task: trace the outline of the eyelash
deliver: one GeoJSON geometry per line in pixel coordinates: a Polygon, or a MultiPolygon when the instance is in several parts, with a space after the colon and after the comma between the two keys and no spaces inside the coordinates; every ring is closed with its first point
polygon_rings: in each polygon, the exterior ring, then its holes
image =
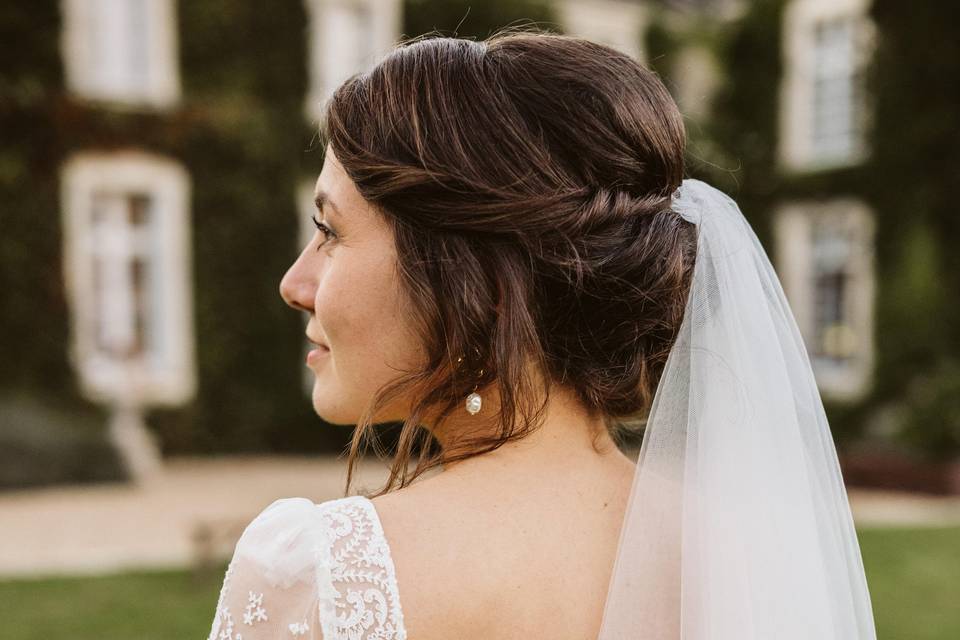
{"type": "Polygon", "coordinates": [[[316,217],[312,217],[312,221],[319,231],[324,234],[325,238],[324,242],[323,242],[318,245],[318,249],[323,246],[332,238],[336,237],[336,234],[325,224],[316,219],[316,217]]]}

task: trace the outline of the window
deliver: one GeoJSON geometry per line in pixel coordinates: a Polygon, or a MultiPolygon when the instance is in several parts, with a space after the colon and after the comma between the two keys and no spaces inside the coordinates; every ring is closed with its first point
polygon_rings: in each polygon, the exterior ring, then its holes
{"type": "MultiPolygon", "coordinates": [[[[298,251],[303,249],[311,240],[316,230],[312,218],[319,217],[314,202],[315,180],[305,180],[299,187],[297,197],[299,218],[297,227],[298,243],[298,251]]],[[[311,397],[316,376],[312,369],[303,364],[307,354],[314,346],[306,337],[305,332],[301,340],[301,352],[302,381],[307,397],[311,397]]],[[[303,312],[304,332],[306,330],[310,315],[303,312]]]]}
{"type": "Polygon", "coordinates": [[[812,350],[815,357],[829,361],[836,365],[841,365],[855,357],[857,336],[844,309],[844,304],[850,295],[852,252],[854,248],[854,238],[850,230],[821,218],[811,222],[811,277],[813,292],[813,311],[812,350]]]}
{"type": "Polygon", "coordinates": [[[676,56],[670,69],[670,77],[675,83],[675,94],[678,105],[685,117],[693,119],[704,119],[709,116],[711,101],[722,76],[716,61],[709,49],[703,45],[692,44],[682,48],[676,56]]]}
{"type": "Polygon", "coordinates": [[[401,28],[402,6],[400,0],[305,0],[309,14],[310,86],[305,107],[307,118],[312,121],[320,119],[325,101],[332,95],[333,90],[354,73],[372,68],[379,56],[389,51],[398,39],[401,28]]]}
{"type": "Polygon", "coordinates": [[[94,347],[97,352],[119,360],[147,358],[157,345],[157,337],[149,320],[153,311],[149,291],[155,286],[152,281],[157,275],[150,270],[154,260],[151,232],[155,223],[155,199],[147,192],[102,191],[94,192],[91,203],[90,254],[92,273],[92,308],[98,311],[94,329],[94,347]]]}
{"type": "Polygon", "coordinates": [[[856,22],[850,17],[819,21],[814,26],[814,57],[811,126],[812,156],[824,159],[843,159],[855,156],[859,151],[858,147],[862,140],[857,108],[862,105],[862,73],[854,63],[854,49],[856,22]]]}
{"type": "Polygon", "coordinates": [[[873,218],[868,208],[857,199],[838,198],[827,202],[786,203],[776,214],[777,269],[807,348],[817,379],[824,392],[842,398],[854,398],[866,392],[873,361],[873,304],[874,292],[873,253],[873,218]]]}
{"type": "Polygon", "coordinates": [[[645,60],[644,35],[648,19],[647,7],[643,3],[625,2],[621,0],[593,0],[587,3],[580,0],[563,0],[556,5],[559,20],[565,31],[612,47],[627,54],[640,61],[645,60]]]}
{"type": "Polygon", "coordinates": [[[136,105],[159,107],[171,106],[179,100],[179,79],[176,50],[177,46],[175,8],[172,0],[63,0],[63,52],[67,83],[70,90],[83,98],[136,105]]]}
{"type": "Polygon", "coordinates": [[[71,309],[71,355],[86,394],[94,400],[127,400],[135,403],[178,404],[193,396],[195,385],[189,246],[188,179],[183,169],[172,161],[134,152],[123,152],[109,155],[81,154],[66,163],[63,174],[64,264],[68,298],[71,309]]]}
{"type": "Polygon", "coordinates": [[[853,164],[862,160],[866,153],[867,105],[865,90],[865,65],[873,33],[872,27],[866,17],[865,0],[840,0],[836,2],[821,0],[795,0],[785,13],[784,41],[786,66],[781,96],[781,158],[783,163],[792,169],[814,169],[853,164]]]}

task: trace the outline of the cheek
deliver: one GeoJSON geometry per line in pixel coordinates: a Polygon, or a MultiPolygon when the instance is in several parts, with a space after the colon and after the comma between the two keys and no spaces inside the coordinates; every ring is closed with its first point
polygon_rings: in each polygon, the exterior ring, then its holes
{"type": "Polygon", "coordinates": [[[315,310],[318,322],[330,344],[333,370],[340,384],[366,396],[393,377],[416,366],[421,354],[417,339],[413,334],[409,319],[403,311],[398,286],[389,263],[368,261],[349,264],[332,265],[321,282],[315,301],[315,310]]]}

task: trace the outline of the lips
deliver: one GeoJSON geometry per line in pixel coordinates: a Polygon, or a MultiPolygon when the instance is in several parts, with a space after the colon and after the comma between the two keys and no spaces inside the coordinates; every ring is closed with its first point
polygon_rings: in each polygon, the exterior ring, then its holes
{"type": "Polygon", "coordinates": [[[314,339],[308,334],[307,333],[307,337],[310,342],[316,345],[320,348],[325,350],[329,350],[329,348],[326,344],[314,339]]]}

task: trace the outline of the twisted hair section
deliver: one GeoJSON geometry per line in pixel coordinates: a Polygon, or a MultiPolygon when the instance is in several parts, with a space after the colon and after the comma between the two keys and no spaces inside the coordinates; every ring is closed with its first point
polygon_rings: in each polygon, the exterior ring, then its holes
{"type": "Polygon", "coordinates": [[[407,312],[422,342],[426,362],[420,370],[401,374],[377,393],[354,432],[348,459],[347,492],[362,445],[370,442],[383,455],[372,429],[385,407],[398,398],[415,398],[401,429],[389,479],[377,496],[408,484],[429,468],[486,453],[539,427],[554,384],[572,389],[583,405],[620,439],[623,420],[645,416],[682,319],[696,249],[695,228],[670,209],[670,196],[683,180],[685,135],[682,116],[659,78],[634,59],[614,49],[579,37],[510,28],[481,41],[444,37],[423,37],[401,42],[371,70],[348,78],[329,99],[320,132],[361,194],[393,228],[407,312]],[[485,436],[462,436],[431,455],[424,420],[439,429],[475,387],[497,391],[500,405],[485,436]],[[423,451],[411,473],[408,467],[417,448],[423,451]]]}

